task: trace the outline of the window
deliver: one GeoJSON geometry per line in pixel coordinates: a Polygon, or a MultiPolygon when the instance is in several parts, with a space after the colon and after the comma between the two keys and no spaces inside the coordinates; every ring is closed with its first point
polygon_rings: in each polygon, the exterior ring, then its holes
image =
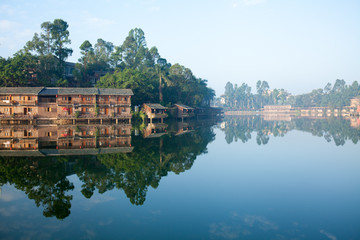
{"type": "Polygon", "coordinates": [[[46,107],[46,112],[52,112],[52,110],[49,106],[47,109],[46,107]]]}
{"type": "Polygon", "coordinates": [[[126,108],[122,108],[122,112],[126,112],[126,108]]]}
{"type": "Polygon", "coordinates": [[[31,100],[31,96],[28,96],[27,99],[28,100],[30,101],[31,100]]]}
{"type": "Polygon", "coordinates": [[[28,108],[27,110],[28,112],[32,112],[32,108],[28,108]]]}
{"type": "Polygon", "coordinates": [[[47,134],[46,135],[50,137],[51,135],[52,137],[52,132],[47,132],[47,134]]]}

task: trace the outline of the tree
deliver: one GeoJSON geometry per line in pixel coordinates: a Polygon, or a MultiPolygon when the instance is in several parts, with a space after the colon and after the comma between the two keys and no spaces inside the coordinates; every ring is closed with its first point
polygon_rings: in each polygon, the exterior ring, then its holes
{"type": "Polygon", "coordinates": [[[0,58],[0,85],[4,87],[15,87],[32,86],[36,83],[33,78],[37,75],[36,65],[37,59],[29,53],[24,51],[20,51],[15,54],[13,58],[3,59],[5,58],[0,58]]]}
{"type": "Polygon", "coordinates": [[[49,26],[51,26],[50,30],[52,43],[52,51],[54,54],[59,60],[60,64],[61,64],[65,61],[67,57],[72,55],[73,50],[71,48],[67,48],[66,46],[67,44],[71,44],[71,40],[69,39],[69,35],[68,26],[67,22],[61,19],[55,19],[53,23],[49,26]]]}

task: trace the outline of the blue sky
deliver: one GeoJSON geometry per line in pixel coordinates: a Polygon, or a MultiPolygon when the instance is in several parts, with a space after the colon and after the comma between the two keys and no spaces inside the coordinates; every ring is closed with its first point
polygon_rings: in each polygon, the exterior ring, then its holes
{"type": "Polygon", "coordinates": [[[316,88],[322,88],[329,82],[334,83],[336,79],[343,79],[349,84],[356,80],[360,82],[360,0],[224,0],[220,1],[210,0],[124,0],[120,1],[112,0],[95,1],[91,0],[64,1],[50,0],[1,0],[0,5],[0,56],[9,57],[24,46],[27,41],[32,39],[33,34],[40,31],[40,26],[42,22],[60,18],[68,22],[74,55],[67,60],[76,62],[79,57],[79,47],[84,40],[88,40],[94,44],[99,37],[120,46],[132,28],[141,27],[146,35],[148,47],[156,46],[163,57],[173,64],[178,63],[191,69],[195,75],[208,80],[209,86],[215,89],[218,96],[224,92],[224,87],[227,81],[239,84],[246,82],[255,89],[256,80],[267,80],[271,88],[283,88],[294,94],[304,93],[316,88]]]}

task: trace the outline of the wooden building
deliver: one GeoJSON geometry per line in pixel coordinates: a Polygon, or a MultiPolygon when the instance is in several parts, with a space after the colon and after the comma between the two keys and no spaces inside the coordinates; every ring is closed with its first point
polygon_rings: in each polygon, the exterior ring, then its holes
{"type": "Polygon", "coordinates": [[[27,119],[52,120],[60,120],[61,123],[67,123],[61,120],[73,120],[69,122],[75,123],[81,120],[87,120],[89,124],[93,120],[97,120],[101,122],[104,120],[114,120],[117,122],[126,122],[130,123],[131,119],[131,97],[134,93],[129,89],[112,89],[90,88],[50,88],[38,87],[34,88],[28,87],[21,87],[17,88],[0,88],[0,119],[7,119],[13,121],[27,119]]]}
{"type": "Polygon", "coordinates": [[[191,118],[195,117],[195,109],[191,107],[181,104],[174,104],[174,108],[176,109],[176,118],[181,118],[183,122],[184,118],[191,118]]]}
{"type": "Polygon", "coordinates": [[[350,107],[357,108],[359,105],[360,107],[360,96],[350,99],[350,107]]]}
{"type": "Polygon", "coordinates": [[[163,119],[167,117],[168,116],[166,112],[167,108],[159,104],[155,103],[146,103],[144,104],[143,105],[142,110],[146,115],[149,120],[150,118],[150,123],[154,122],[153,121],[153,119],[157,119],[160,120],[161,123],[163,123],[163,119]]]}

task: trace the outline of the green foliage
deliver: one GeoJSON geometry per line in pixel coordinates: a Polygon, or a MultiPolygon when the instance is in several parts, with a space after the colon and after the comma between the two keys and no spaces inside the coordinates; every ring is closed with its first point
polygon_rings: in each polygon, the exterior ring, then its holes
{"type": "Polygon", "coordinates": [[[4,87],[32,86],[33,84],[32,80],[37,73],[36,70],[36,64],[37,58],[28,53],[23,51],[20,51],[15,54],[13,58],[4,59],[0,57],[0,85],[4,87]]]}
{"type": "Polygon", "coordinates": [[[144,123],[146,115],[145,114],[143,111],[140,111],[136,112],[132,112],[132,122],[138,123],[141,122],[139,123],[144,123]]]}
{"type": "Polygon", "coordinates": [[[158,98],[156,87],[158,82],[153,78],[149,78],[149,75],[138,70],[134,69],[125,69],[123,70],[119,70],[112,74],[108,74],[100,79],[96,86],[100,88],[116,88],[133,89],[134,95],[132,98],[132,105],[140,105],[146,102],[155,102],[158,98]]]}
{"type": "Polygon", "coordinates": [[[75,111],[74,116],[76,117],[74,118],[79,118],[80,114],[81,114],[80,111],[75,111]]]}
{"type": "Polygon", "coordinates": [[[265,81],[258,81],[256,85],[257,90],[257,94],[252,94],[251,89],[248,85],[244,83],[239,87],[235,84],[235,87],[231,82],[226,83],[224,97],[226,101],[225,107],[226,107],[232,110],[256,110],[260,109],[265,105],[283,105],[288,104],[297,107],[324,107],[337,108],[350,105],[350,99],[360,95],[360,88],[358,82],[354,81],[351,85],[346,85],[346,81],[337,79],[333,87],[331,87],[331,83],[329,83],[322,89],[318,89],[314,90],[310,93],[293,96],[283,89],[270,89],[269,84],[265,81]]]}
{"type": "Polygon", "coordinates": [[[295,106],[300,107],[322,107],[339,108],[344,106],[348,106],[350,103],[350,99],[360,95],[360,88],[358,82],[354,81],[351,85],[347,85],[344,80],[337,79],[333,87],[331,89],[331,83],[329,83],[322,89],[313,90],[311,93],[303,94],[296,96],[295,106]]]}

